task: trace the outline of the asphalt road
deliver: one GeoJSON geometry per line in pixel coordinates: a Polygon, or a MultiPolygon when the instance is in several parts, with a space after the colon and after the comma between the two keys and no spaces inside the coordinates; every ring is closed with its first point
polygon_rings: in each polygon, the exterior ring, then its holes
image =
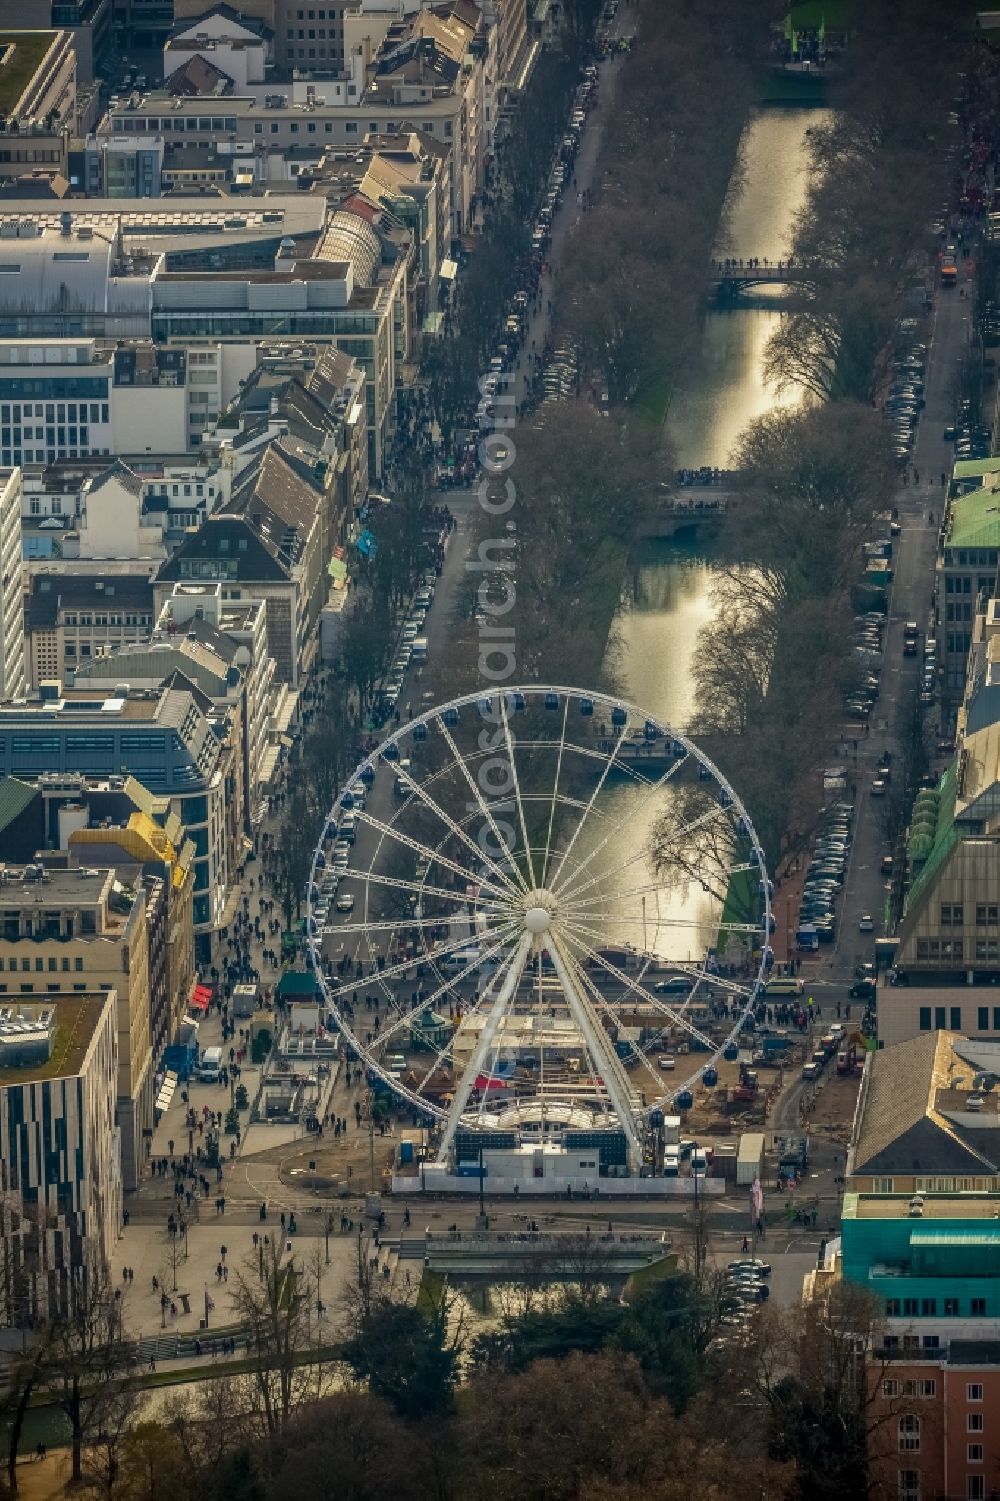
{"type": "MultiPolygon", "coordinates": [[[[944,426],[954,420],[951,382],[968,343],[971,302],[954,291],[938,291],[930,324],[925,379],[925,401],[912,462],[921,479],[919,485],[900,486],[895,499],[902,531],[894,544],[894,571],[879,697],[867,737],[855,727],[845,727],[845,738],[859,738],[856,812],[850,861],[842,895],[837,940],[808,973],[832,988],[823,998],[844,999],[857,962],[874,960],[874,934],[859,932],[858,922],[864,912],[872,915],[881,933],[888,886],[880,871],[880,859],[887,851],[882,800],[873,798],[870,792],[880,754],[888,748],[898,763],[901,729],[905,728],[922,669],[922,657],[903,658],[903,622],[915,618],[925,634],[932,600],[936,543],[945,494],[939,482],[942,472],[951,477],[953,446],[943,440],[944,426]]],[[[940,710],[936,704],[929,712],[929,737],[935,744],[939,736],[933,733],[940,710]]]]}

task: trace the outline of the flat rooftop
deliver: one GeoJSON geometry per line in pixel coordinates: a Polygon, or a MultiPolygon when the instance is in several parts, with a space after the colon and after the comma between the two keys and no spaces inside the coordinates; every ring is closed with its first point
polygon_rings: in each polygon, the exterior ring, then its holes
{"type": "Polygon", "coordinates": [[[919,1216],[910,1216],[910,1201],[908,1197],[881,1197],[868,1195],[848,1194],[844,1197],[843,1220],[909,1220],[915,1228],[928,1221],[996,1221],[997,1235],[1000,1240],[1000,1194],[923,1195],[923,1213],[919,1216]]]}
{"type": "Polygon", "coordinates": [[[26,878],[24,868],[0,864],[0,908],[13,909],[27,906],[45,908],[60,906],[89,906],[98,904],[114,873],[111,869],[103,868],[92,874],[90,866],[73,869],[50,869],[46,867],[34,867],[44,872],[41,878],[26,878]]]}
{"type": "Polygon", "coordinates": [[[14,1010],[36,1015],[46,1008],[55,1011],[53,1040],[50,1055],[46,1062],[19,1067],[0,1067],[0,1087],[73,1076],[79,1073],[104,1009],[113,993],[96,991],[87,993],[40,995],[33,995],[30,1001],[17,1001],[14,1010]]]}

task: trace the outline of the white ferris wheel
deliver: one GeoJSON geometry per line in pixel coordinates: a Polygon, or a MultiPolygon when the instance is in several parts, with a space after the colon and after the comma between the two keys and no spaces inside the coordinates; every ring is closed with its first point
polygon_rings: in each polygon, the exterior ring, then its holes
{"type": "Polygon", "coordinates": [[[307,941],[327,1006],[376,1087],[390,1090],[428,1122],[438,1162],[476,1152],[476,1143],[618,1140],[624,1171],[639,1172],[664,1111],[688,1108],[695,1084],[715,1085],[720,1059],[736,1060],[739,1036],[767,979],[773,921],[763,854],[748,814],[725,777],[687,737],[617,698],[572,688],[532,686],[470,695],[430,709],[397,728],[357,769],[332,809],[314,853],[308,893],[307,941]]]}

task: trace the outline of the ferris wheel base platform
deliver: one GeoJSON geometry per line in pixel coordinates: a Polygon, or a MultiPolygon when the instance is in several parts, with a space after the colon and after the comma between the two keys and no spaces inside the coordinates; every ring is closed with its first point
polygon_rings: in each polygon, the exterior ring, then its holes
{"type": "MultiPolygon", "coordinates": [[[[695,1199],[696,1181],[693,1177],[595,1177],[550,1175],[525,1179],[495,1175],[489,1172],[487,1155],[487,1169],[482,1189],[486,1198],[547,1199],[564,1198],[600,1200],[621,1199],[695,1199]]],[[[460,1174],[449,1171],[447,1164],[425,1163],[414,1172],[393,1173],[391,1183],[392,1194],[410,1198],[424,1194],[432,1195],[479,1196],[480,1178],[478,1171],[460,1174]]],[[[697,1181],[697,1197],[718,1198],[724,1195],[727,1185],[725,1179],[700,1176],[697,1181]]]]}

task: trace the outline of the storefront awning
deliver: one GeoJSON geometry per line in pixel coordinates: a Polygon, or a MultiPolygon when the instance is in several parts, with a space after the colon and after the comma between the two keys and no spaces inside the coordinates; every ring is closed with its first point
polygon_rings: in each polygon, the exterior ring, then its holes
{"type": "Polygon", "coordinates": [[[167,1071],[155,1103],[155,1109],[161,1113],[167,1110],[171,1102],[178,1080],[178,1074],[173,1071],[167,1071]]]}
{"type": "Polygon", "coordinates": [[[212,999],[212,991],[210,987],[194,985],[189,1002],[190,1008],[197,1011],[206,1011],[212,999]]]}

